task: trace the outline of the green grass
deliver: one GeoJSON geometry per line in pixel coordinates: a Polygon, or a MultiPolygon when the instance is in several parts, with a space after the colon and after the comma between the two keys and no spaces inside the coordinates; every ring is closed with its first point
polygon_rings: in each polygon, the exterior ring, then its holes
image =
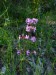
{"type": "MultiPolygon", "coordinates": [[[[1,66],[0,71],[0,75],[55,75],[56,71],[55,73],[56,67],[56,50],[55,52],[56,48],[56,14],[55,9],[53,12],[53,9],[50,9],[50,11],[44,12],[38,10],[38,7],[39,9],[41,3],[38,0],[39,4],[37,4],[37,0],[35,3],[34,0],[31,2],[27,2],[28,0],[26,1],[26,5],[24,4],[25,0],[24,1],[23,3],[22,1],[17,3],[16,1],[3,0],[2,2],[1,0],[0,7],[1,7],[0,12],[0,61],[1,65],[0,66],[3,64],[3,70],[4,68],[5,65],[6,70],[4,70],[3,71],[1,66]],[[39,22],[36,25],[36,29],[37,27],[36,34],[35,32],[37,39],[38,40],[34,43],[28,40],[19,40],[18,38],[20,33],[21,34],[28,34],[25,31],[26,24],[25,21],[27,17],[31,18],[35,17],[38,18],[39,22]],[[27,50],[29,49],[31,53],[30,56],[27,56],[26,54],[26,50],[27,50]],[[20,49],[22,53],[19,55],[17,55],[17,48],[19,51],[20,49]],[[37,55],[32,54],[32,53],[34,49],[37,53],[37,55]],[[28,4],[28,8],[27,6],[28,4]],[[2,60],[2,64],[1,62],[2,60]]],[[[51,3],[50,5],[52,5],[51,3]]]]}

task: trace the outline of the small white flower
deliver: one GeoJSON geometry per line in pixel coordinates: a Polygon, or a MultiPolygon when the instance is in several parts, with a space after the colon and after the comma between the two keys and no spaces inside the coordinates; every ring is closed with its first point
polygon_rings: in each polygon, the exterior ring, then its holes
{"type": "Polygon", "coordinates": [[[21,39],[21,35],[19,35],[19,41],[21,39]]]}
{"type": "Polygon", "coordinates": [[[25,39],[29,39],[29,35],[27,35],[26,34],[25,39]]]}

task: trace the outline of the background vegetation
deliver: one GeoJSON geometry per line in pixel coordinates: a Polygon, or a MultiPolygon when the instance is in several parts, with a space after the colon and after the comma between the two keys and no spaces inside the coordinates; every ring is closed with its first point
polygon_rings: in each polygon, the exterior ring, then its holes
{"type": "Polygon", "coordinates": [[[0,75],[55,75],[56,73],[56,0],[0,0],[0,75]],[[36,17],[34,18],[38,18],[39,21],[37,25],[36,24],[37,29],[36,33],[37,39],[36,43],[33,44],[29,41],[26,42],[24,39],[24,41],[22,40],[19,44],[18,39],[19,34],[21,34],[25,33],[24,27],[26,26],[25,20],[29,17],[30,18],[36,17]],[[28,58],[24,55],[24,54],[19,57],[16,53],[16,49],[18,43],[18,47],[20,44],[20,48],[23,47],[21,48],[27,49],[29,46],[29,49],[36,49],[37,53],[37,56],[36,57],[32,56],[28,58]],[[27,70],[28,67],[31,70],[29,71],[27,70]],[[26,44],[28,45],[25,45],[26,44]],[[27,68],[26,67],[27,65],[27,68]]]}

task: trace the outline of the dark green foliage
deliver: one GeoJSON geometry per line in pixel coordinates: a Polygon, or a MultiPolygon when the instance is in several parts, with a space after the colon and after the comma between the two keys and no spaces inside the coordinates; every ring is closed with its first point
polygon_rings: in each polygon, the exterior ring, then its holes
{"type": "Polygon", "coordinates": [[[0,74],[3,75],[38,75],[36,74],[41,75],[55,75],[56,73],[56,0],[0,0],[0,74]],[[35,43],[31,43],[33,42],[27,40],[23,40],[19,41],[18,39],[19,33],[20,35],[24,33],[25,34],[26,34],[25,29],[26,24],[25,22],[26,18],[32,18],[34,17],[39,19],[38,24],[36,24],[36,28],[37,28],[36,33],[37,41],[35,43]],[[30,49],[32,53],[33,49],[37,51],[37,56],[31,54],[30,57],[27,57],[25,53],[27,49],[30,49]],[[18,56],[16,53],[17,49],[16,49],[17,47],[22,50],[22,52],[21,56],[18,56]],[[4,66],[6,66],[6,70],[4,74],[2,71],[2,66],[4,69],[4,66]],[[21,49],[24,48],[24,51],[21,49]]]}

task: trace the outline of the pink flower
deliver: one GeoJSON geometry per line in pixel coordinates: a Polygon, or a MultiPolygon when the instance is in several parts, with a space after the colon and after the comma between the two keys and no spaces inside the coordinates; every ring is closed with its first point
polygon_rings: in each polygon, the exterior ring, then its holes
{"type": "Polygon", "coordinates": [[[29,35],[27,35],[26,34],[25,39],[29,39],[29,35]]]}
{"type": "Polygon", "coordinates": [[[38,53],[34,50],[33,52],[35,56],[37,54],[38,53]]]}
{"type": "Polygon", "coordinates": [[[36,37],[34,36],[29,39],[33,42],[37,41],[36,40],[36,37]]]}
{"type": "Polygon", "coordinates": [[[30,55],[30,51],[28,49],[26,52],[27,57],[28,56],[30,55]]]}
{"type": "Polygon", "coordinates": [[[39,20],[35,18],[29,19],[31,18],[27,18],[26,21],[27,25],[36,24],[38,21],[39,20]]]}
{"type": "Polygon", "coordinates": [[[26,27],[26,31],[29,32],[30,32],[30,26],[27,25],[26,27]]]}
{"type": "Polygon", "coordinates": [[[26,21],[27,25],[32,24],[32,20],[29,18],[27,18],[26,21]]]}
{"type": "Polygon", "coordinates": [[[35,24],[38,22],[38,19],[34,18],[32,20],[34,25],[35,24]]]}
{"type": "Polygon", "coordinates": [[[17,54],[20,55],[21,53],[21,51],[19,50],[17,50],[17,54]]]}
{"type": "Polygon", "coordinates": [[[29,32],[34,31],[35,32],[36,31],[36,27],[32,26],[28,26],[27,24],[26,29],[26,31],[29,32]]]}

